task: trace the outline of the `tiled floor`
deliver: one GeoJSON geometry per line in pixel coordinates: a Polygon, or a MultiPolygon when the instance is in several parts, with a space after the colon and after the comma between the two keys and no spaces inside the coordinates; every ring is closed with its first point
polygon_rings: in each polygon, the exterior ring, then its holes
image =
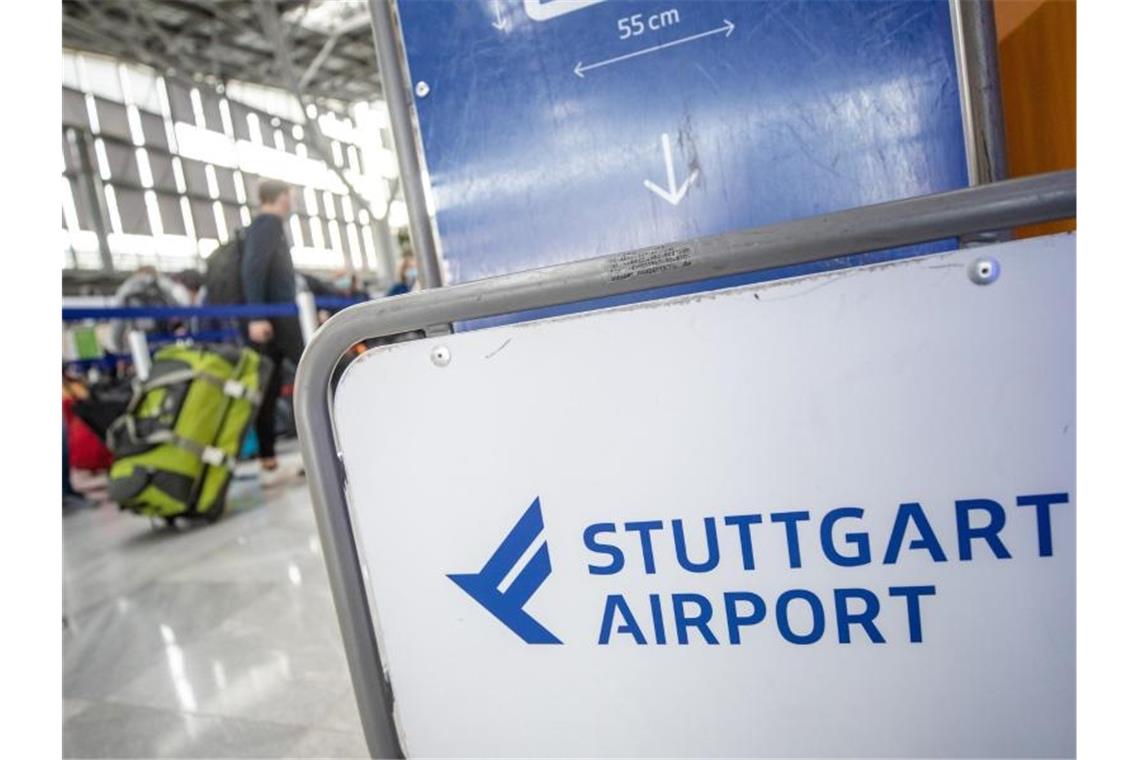
{"type": "MultiPolygon", "coordinates": [[[[301,478],[263,487],[255,477],[235,481],[231,491],[231,511],[219,524],[169,528],[117,510],[112,504],[64,515],[63,745],[65,757],[362,757],[367,756],[306,487],[301,478]]],[[[299,466],[298,456],[283,456],[283,465],[299,466]]]]}

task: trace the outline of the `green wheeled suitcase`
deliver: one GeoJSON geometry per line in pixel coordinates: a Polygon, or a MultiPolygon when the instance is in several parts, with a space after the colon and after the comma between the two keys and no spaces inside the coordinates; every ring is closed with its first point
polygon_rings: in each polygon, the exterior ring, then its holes
{"type": "Polygon", "coordinates": [[[109,496],[123,508],[145,516],[163,517],[170,524],[178,517],[195,517],[215,521],[224,511],[228,486],[247,429],[256,416],[264,386],[272,367],[269,359],[251,349],[233,346],[199,346],[172,345],[155,352],[148,380],[138,384],[125,414],[113,423],[106,436],[114,459],[109,476],[109,496]]]}

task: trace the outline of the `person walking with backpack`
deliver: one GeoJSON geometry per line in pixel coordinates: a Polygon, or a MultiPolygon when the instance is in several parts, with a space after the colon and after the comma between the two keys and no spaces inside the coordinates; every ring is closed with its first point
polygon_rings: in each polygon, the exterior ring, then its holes
{"type": "MultiPolygon", "coordinates": [[[[246,304],[294,303],[296,295],[295,273],[285,232],[285,223],[292,210],[292,189],[287,183],[265,179],[258,188],[259,212],[245,231],[240,270],[242,294],[246,304]]],[[[277,469],[275,445],[275,409],[282,385],[281,363],[286,358],[298,363],[304,346],[299,320],[295,315],[250,320],[245,326],[246,338],[251,345],[273,361],[273,369],[266,386],[255,426],[259,447],[259,455],[262,471],[267,473],[277,469]]]]}

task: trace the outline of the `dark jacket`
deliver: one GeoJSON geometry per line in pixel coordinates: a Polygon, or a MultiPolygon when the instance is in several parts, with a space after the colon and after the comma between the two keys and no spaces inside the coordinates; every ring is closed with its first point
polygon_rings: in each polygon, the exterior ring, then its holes
{"type": "Polygon", "coordinates": [[[296,295],[296,287],[294,269],[282,219],[275,214],[258,214],[247,229],[242,260],[242,284],[246,303],[264,303],[293,302],[296,295]]]}

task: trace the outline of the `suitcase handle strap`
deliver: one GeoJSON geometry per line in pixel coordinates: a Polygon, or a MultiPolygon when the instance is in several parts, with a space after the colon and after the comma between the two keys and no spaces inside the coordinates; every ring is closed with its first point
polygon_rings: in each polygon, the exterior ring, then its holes
{"type": "Polygon", "coordinates": [[[140,398],[148,392],[155,389],[197,380],[203,380],[221,389],[225,395],[234,398],[247,400],[256,406],[260,404],[261,394],[259,390],[247,388],[244,384],[235,378],[222,379],[211,373],[198,371],[191,369],[185,369],[167,373],[143,384],[138,395],[140,398]]]}
{"type": "MultiPolygon", "coordinates": [[[[222,390],[228,396],[249,401],[255,407],[260,405],[262,397],[261,391],[255,388],[251,389],[246,386],[239,380],[231,378],[222,383],[222,390]]],[[[212,382],[217,378],[210,377],[212,382]]]]}
{"type": "Polygon", "coordinates": [[[126,428],[126,437],[129,442],[136,445],[140,442],[134,417],[130,415],[136,403],[133,399],[131,405],[126,414],[118,418],[109,426],[105,437],[109,448],[116,448],[114,443],[120,428],[126,428]]]}
{"type": "Polygon", "coordinates": [[[194,378],[203,380],[221,389],[224,395],[234,399],[243,399],[250,402],[255,406],[259,406],[261,399],[261,392],[256,389],[250,389],[239,380],[235,378],[222,379],[210,373],[198,373],[194,378]]]}
{"type": "Polygon", "coordinates": [[[236,466],[236,458],[227,454],[220,448],[212,446],[205,446],[197,442],[179,435],[169,430],[156,431],[144,437],[139,437],[133,416],[124,416],[115,422],[111,428],[123,427],[127,429],[128,439],[134,444],[142,443],[151,445],[168,444],[186,450],[205,463],[216,466],[223,466],[232,471],[236,466]]]}
{"type": "Polygon", "coordinates": [[[143,439],[143,442],[151,444],[169,444],[190,452],[196,457],[207,464],[226,468],[232,470],[236,465],[236,458],[225,453],[223,449],[212,446],[205,446],[195,441],[178,435],[170,431],[161,431],[152,434],[143,439]]]}
{"type": "Polygon", "coordinates": [[[144,395],[149,391],[168,386],[179,384],[193,380],[197,374],[195,370],[187,368],[188,369],[175,370],[163,373],[159,376],[142,383],[140,387],[140,395],[144,395]]]}

